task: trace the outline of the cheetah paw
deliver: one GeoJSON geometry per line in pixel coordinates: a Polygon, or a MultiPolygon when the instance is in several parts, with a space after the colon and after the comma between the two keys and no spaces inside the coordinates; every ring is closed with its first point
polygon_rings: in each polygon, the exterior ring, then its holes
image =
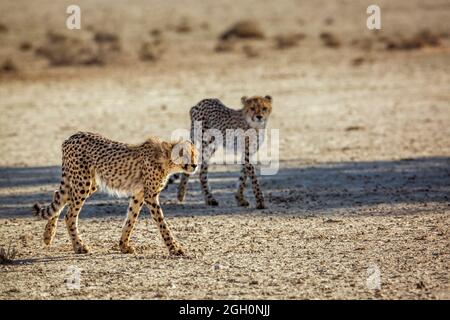
{"type": "Polygon", "coordinates": [[[237,203],[238,205],[243,207],[247,207],[249,206],[249,202],[246,200],[242,198],[243,199],[236,198],[237,203]]]}
{"type": "Polygon", "coordinates": [[[75,246],[74,250],[76,254],[86,254],[90,252],[90,248],[86,245],[80,245],[76,247],[75,246]]]}
{"type": "Polygon", "coordinates": [[[134,254],[135,252],[135,251],[134,247],[128,245],[124,245],[120,247],[121,252],[125,254],[134,254]]]}
{"type": "Polygon", "coordinates": [[[260,203],[258,204],[257,204],[256,208],[259,209],[263,209],[267,208],[264,203],[260,203]]]}
{"type": "Polygon", "coordinates": [[[218,206],[219,204],[217,200],[213,199],[210,199],[206,201],[206,204],[212,206],[218,206]]]}
{"type": "Polygon", "coordinates": [[[45,245],[50,245],[52,243],[53,237],[48,237],[44,236],[44,241],[45,245]]]}
{"type": "Polygon", "coordinates": [[[176,246],[176,247],[170,250],[170,254],[176,256],[186,256],[186,254],[184,250],[180,246],[176,246]]]}

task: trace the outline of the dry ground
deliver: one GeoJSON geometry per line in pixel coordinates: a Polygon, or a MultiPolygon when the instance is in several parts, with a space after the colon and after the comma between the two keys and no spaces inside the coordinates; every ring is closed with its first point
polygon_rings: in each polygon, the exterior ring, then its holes
{"type": "Polygon", "coordinates": [[[105,66],[48,67],[46,60],[18,49],[21,42],[30,41],[34,48],[44,41],[46,31],[63,29],[65,3],[41,0],[30,6],[28,1],[0,1],[0,22],[10,30],[0,33],[0,63],[11,56],[20,71],[0,75],[0,246],[11,244],[19,251],[14,264],[0,266],[0,299],[115,299],[119,298],[296,299],[339,298],[423,299],[450,298],[449,284],[450,104],[450,53],[448,37],[450,8],[446,1],[379,1],[383,14],[382,37],[409,36],[424,28],[442,36],[442,45],[414,50],[387,51],[365,27],[365,1],[240,1],[238,7],[234,1],[184,1],[182,6],[173,1],[80,1],[85,27],[112,30],[121,36],[123,48],[118,59],[105,66]],[[48,202],[60,178],[60,142],[77,130],[97,131],[113,139],[135,143],[152,134],[169,139],[174,129],[189,128],[188,108],[204,97],[217,97],[236,108],[242,95],[271,94],[274,98],[274,110],[269,126],[280,131],[280,169],[277,175],[260,177],[269,208],[258,212],[249,189],[250,209],[235,207],[233,193],[238,174],[235,167],[214,166],[210,182],[221,204],[217,209],[204,207],[196,176],[192,181],[185,205],[175,202],[176,186],[172,185],[161,195],[163,208],[176,236],[188,251],[189,259],[169,258],[146,210],[141,216],[132,238],[139,252],[135,255],[119,255],[117,246],[128,200],[97,194],[88,201],[80,217],[80,231],[94,253],[82,256],[73,254],[64,225],[60,223],[54,245],[46,248],[41,239],[45,222],[30,217],[30,207],[35,201],[48,202]],[[235,51],[223,53],[214,52],[218,35],[232,23],[247,16],[259,21],[267,39],[238,42],[235,51]],[[167,48],[159,61],[139,62],[137,50],[155,28],[161,29],[167,48]],[[297,31],[307,35],[296,47],[280,50],[274,47],[273,36],[297,31]],[[69,265],[81,268],[81,290],[69,290],[65,284],[69,265]],[[381,290],[371,290],[366,286],[367,268],[375,264],[381,272],[381,290]],[[333,32],[343,43],[338,49],[324,47],[318,36],[322,31],[333,32]],[[376,44],[370,49],[351,45],[353,40],[368,39],[376,44]],[[185,20],[190,24],[190,32],[176,32],[176,25],[185,20]],[[259,51],[257,57],[246,57],[244,45],[259,51]]]}

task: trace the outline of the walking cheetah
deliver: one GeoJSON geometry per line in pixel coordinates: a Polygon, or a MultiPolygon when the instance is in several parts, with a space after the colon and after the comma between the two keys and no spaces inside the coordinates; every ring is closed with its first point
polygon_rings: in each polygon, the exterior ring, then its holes
{"type": "Polygon", "coordinates": [[[47,206],[34,205],[33,210],[36,215],[48,220],[44,234],[44,242],[49,246],[55,235],[58,218],[65,205],[69,204],[69,209],[65,216],[65,220],[75,253],[89,253],[89,248],[83,242],[78,232],[78,215],[86,199],[97,190],[97,183],[104,185],[107,189],[132,194],[129,204],[127,218],[122,230],[122,235],[119,243],[122,253],[133,253],[134,249],[129,243],[130,236],[133,230],[142,206],[146,203],[171,255],[185,255],[182,247],[177,243],[164,219],[163,213],[159,203],[159,194],[164,187],[169,175],[176,172],[182,172],[186,174],[192,174],[197,166],[197,150],[194,144],[189,141],[171,142],[162,141],[157,138],[151,138],[139,145],[131,145],[110,140],[100,135],[86,132],[79,132],[66,139],[62,145],[62,177],[59,190],[55,191],[52,203],[47,206]]]}
{"type": "MultiPolygon", "coordinates": [[[[227,137],[227,130],[241,130],[246,133],[249,129],[265,129],[267,122],[272,110],[272,97],[268,95],[264,97],[256,96],[250,98],[244,97],[241,98],[243,108],[238,110],[231,109],[227,107],[218,99],[205,99],[201,101],[190,110],[191,124],[191,140],[197,143],[201,142],[202,150],[202,159],[200,171],[200,181],[206,204],[208,205],[217,206],[218,202],[213,196],[208,185],[208,162],[216,150],[219,145],[205,133],[207,130],[214,129],[221,132],[222,137],[227,137]],[[201,123],[202,132],[200,137],[195,137],[194,130],[194,125],[195,121],[201,123]]],[[[241,167],[241,174],[237,191],[235,197],[238,205],[243,206],[249,206],[248,202],[244,197],[244,193],[247,177],[251,178],[254,193],[257,205],[257,209],[261,209],[265,208],[264,199],[255,173],[255,169],[252,163],[250,163],[250,156],[259,149],[258,139],[256,139],[257,146],[252,147],[250,140],[246,136],[243,154],[244,160],[241,167]]],[[[178,200],[183,202],[186,192],[188,179],[188,175],[183,174],[178,189],[178,200]]],[[[225,146],[226,139],[223,140],[225,146]]]]}

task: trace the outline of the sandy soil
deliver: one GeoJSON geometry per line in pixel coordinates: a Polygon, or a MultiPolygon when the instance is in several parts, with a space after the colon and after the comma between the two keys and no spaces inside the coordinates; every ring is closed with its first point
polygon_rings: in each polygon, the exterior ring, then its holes
{"type": "MultiPolygon", "coordinates": [[[[107,299],[128,298],[149,299],[203,298],[210,299],[423,299],[450,298],[449,278],[450,110],[450,42],[444,35],[440,47],[426,47],[419,50],[387,51],[365,27],[367,2],[241,1],[238,7],[231,1],[210,2],[186,1],[182,7],[166,1],[134,1],[128,2],[80,1],[85,25],[117,31],[124,47],[118,60],[105,66],[81,67],[49,67],[44,59],[17,49],[24,39],[36,46],[43,42],[46,31],[63,29],[66,5],[40,0],[39,7],[20,1],[0,2],[0,21],[11,30],[1,34],[0,62],[11,56],[19,69],[18,73],[0,75],[0,246],[11,244],[19,251],[13,264],[0,265],[0,299],[107,299]],[[48,202],[60,178],[60,143],[78,129],[99,132],[113,139],[135,143],[152,134],[169,139],[173,130],[189,127],[188,108],[204,97],[217,97],[230,106],[238,107],[241,95],[272,94],[275,107],[268,127],[280,130],[280,169],[277,175],[260,177],[269,208],[255,211],[251,189],[246,193],[252,204],[247,210],[235,206],[233,192],[239,172],[232,166],[213,165],[210,183],[221,205],[216,208],[204,207],[197,178],[191,179],[186,203],[180,204],[175,200],[176,186],[172,184],[161,196],[163,210],[175,234],[188,252],[188,258],[170,258],[145,209],[131,238],[138,250],[136,255],[120,255],[117,246],[128,200],[97,194],[89,199],[81,214],[80,231],[93,254],[74,255],[62,220],[54,244],[47,248],[41,240],[45,223],[30,216],[30,207],[35,201],[48,202]],[[218,53],[214,51],[220,31],[249,14],[261,24],[267,39],[238,42],[234,52],[218,53]],[[137,49],[155,27],[162,30],[167,48],[160,60],[148,63],[138,60],[137,49]],[[296,47],[281,50],[275,48],[273,36],[300,31],[307,35],[296,47]],[[81,269],[81,289],[75,290],[66,287],[67,271],[71,265],[81,269]],[[324,47],[318,35],[324,31],[333,32],[343,43],[338,49],[324,47]],[[368,269],[375,265],[381,273],[381,288],[375,291],[367,286],[368,269]],[[371,50],[352,45],[352,40],[367,39],[376,43],[371,50]],[[174,31],[181,20],[187,20],[192,30],[181,34],[174,31]],[[250,59],[242,51],[247,44],[260,54],[250,59]],[[354,58],[362,58],[362,65],[355,65],[354,58]]],[[[424,27],[438,34],[449,30],[450,8],[445,1],[405,1],[379,1],[383,14],[382,36],[411,35],[424,27]]]]}

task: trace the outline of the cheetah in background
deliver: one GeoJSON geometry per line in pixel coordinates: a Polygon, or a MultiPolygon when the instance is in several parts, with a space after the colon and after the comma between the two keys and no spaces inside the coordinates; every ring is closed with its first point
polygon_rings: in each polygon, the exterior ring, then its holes
{"type": "MultiPolygon", "coordinates": [[[[272,97],[268,95],[264,97],[256,96],[250,98],[244,97],[241,98],[243,108],[238,110],[231,109],[227,107],[218,99],[205,99],[201,101],[190,110],[191,124],[191,140],[195,143],[201,143],[202,149],[202,158],[200,172],[199,176],[202,190],[207,205],[217,206],[218,202],[213,196],[208,185],[208,162],[213,155],[219,145],[209,138],[205,131],[209,129],[220,130],[222,137],[226,137],[226,131],[240,129],[244,131],[251,129],[265,129],[272,110],[272,97]],[[194,137],[194,122],[201,122],[201,137],[194,137]]],[[[244,161],[241,167],[241,174],[239,181],[238,189],[235,195],[238,206],[249,206],[248,202],[244,197],[244,193],[247,177],[251,178],[254,194],[256,199],[257,209],[261,209],[265,208],[264,198],[256,176],[254,165],[250,161],[251,151],[256,152],[259,147],[259,143],[252,149],[249,143],[249,139],[246,138],[243,153],[244,161]]],[[[178,200],[183,201],[185,197],[189,176],[183,173],[178,190],[178,200]]]]}
{"type": "Polygon", "coordinates": [[[121,239],[119,243],[122,253],[133,253],[135,249],[128,243],[143,203],[147,205],[170,253],[176,255],[184,255],[183,249],[175,240],[165,220],[159,201],[159,194],[164,187],[169,175],[176,172],[182,172],[186,174],[192,174],[197,166],[197,148],[189,141],[170,142],[162,141],[157,138],[151,138],[139,145],[131,145],[110,140],[100,135],[86,132],[79,132],[66,139],[62,146],[62,177],[59,190],[55,191],[52,203],[47,206],[34,205],[33,210],[36,215],[48,220],[44,234],[44,241],[48,246],[55,236],[58,218],[65,205],[69,205],[69,209],[65,216],[65,220],[75,253],[89,253],[89,248],[83,242],[78,231],[78,217],[81,209],[87,198],[97,190],[97,182],[103,185],[110,190],[131,194],[126,221],[123,227],[121,239]]]}

